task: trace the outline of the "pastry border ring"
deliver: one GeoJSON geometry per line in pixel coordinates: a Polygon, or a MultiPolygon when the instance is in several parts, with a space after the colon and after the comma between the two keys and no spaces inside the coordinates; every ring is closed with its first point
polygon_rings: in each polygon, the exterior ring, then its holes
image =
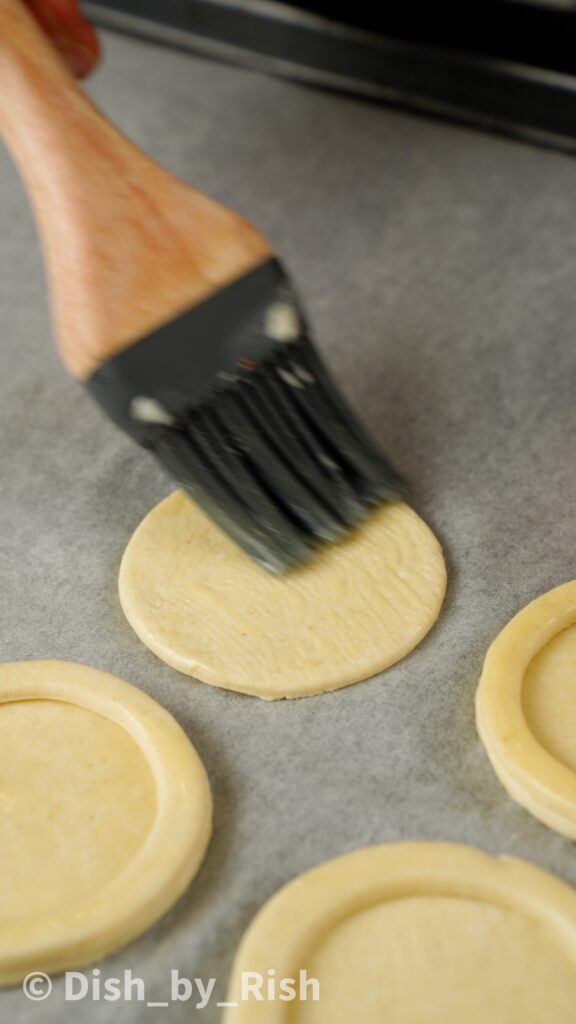
{"type": "Polygon", "coordinates": [[[227,1001],[236,1005],[226,1010],[223,1024],[286,1024],[288,1007],[296,1004],[276,1001],[242,1001],[242,972],[257,972],[265,977],[267,969],[274,968],[277,977],[292,976],[296,968],[304,965],[307,954],[323,941],[329,931],[348,917],[362,912],[381,902],[413,897],[460,897],[494,905],[520,913],[549,927],[573,961],[576,941],[576,893],[572,887],[547,871],[528,862],[507,856],[496,857],[474,847],[455,843],[417,841],[396,842],[359,849],[326,862],[298,877],[276,892],[254,918],[242,940],[234,961],[227,1001]]]}
{"type": "Polygon", "coordinates": [[[478,731],[496,774],[514,799],[550,827],[576,840],[576,773],[558,760],[540,744],[530,729],[522,708],[522,689],[525,673],[531,661],[558,633],[576,623],[576,581],[569,581],[542,595],[523,608],[504,628],[491,646],[486,657],[476,697],[476,718],[478,731]]]}
{"type": "Polygon", "coordinates": [[[204,857],[211,831],[212,801],[208,778],[199,756],[176,720],[158,703],[136,687],[99,669],[66,661],[46,660],[0,664],[0,706],[14,701],[45,700],[77,705],[113,721],[129,734],[148,763],[156,786],[157,809],[154,822],[141,847],[125,867],[85,900],[64,909],[57,916],[53,913],[0,925],[0,985],[15,984],[31,970],[56,973],[100,959],[140,935],[166,912],[187,887],[204,857]],[[193,804],[194,813],[184,814],[182,809],[187,799],[193,804]]]}

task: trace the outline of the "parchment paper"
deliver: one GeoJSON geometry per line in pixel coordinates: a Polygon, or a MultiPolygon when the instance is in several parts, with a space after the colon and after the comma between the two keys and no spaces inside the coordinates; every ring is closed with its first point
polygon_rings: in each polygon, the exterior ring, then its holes
{"type": "Polygon", "coordinates": [[[207,765],[215,797],[215,834],[205,863],[193,886],[172,913],[141,939],[99,966],[105,978],[130,969],[145,981],[148,1001],[166,1000],[172,971],[218,981],[209,1007],[201,1012],[185,1001],[157,1010],[137,1002],[65,1001],[62,980],[47,1001],[33,1005],[18,989],[0,993],[0,1019],[15,1024],[95,1024],[102,1021],[218,1022],[234,948],[255,912],[280,885],[314,865],[358,846],[407,838],[453,840],[527,858],[576,883],[573,845],[534,820],[509,799],[493,773],[474,730],[473,697],[486,647],[511,616],[533,597],[576,575],[575,395],[576,391],[576,171],[570,157],[319,92],[108,35],[105,65],[89,88],[109,113],[136,141],[181,176],[258,222],[291,266],[334,372],[366,421],[413,485],[413,502],[444,542],[451,579],[446,605],[436,628],[413,654],[383,676],[330,695],[271,704],[214,689],[178,674],[145,649],[123,618],[116,591],[119,560],[134,527],[171,486],[147,456],[116,431],[63,371],[51,346],[47,304],[35,231],[18,179],[4,151],[0,152],[0,308],[2,320],[0,394],[0,659],[61,658],[95,665],[137,684],[168,708],[184,727],[207,765]]]}

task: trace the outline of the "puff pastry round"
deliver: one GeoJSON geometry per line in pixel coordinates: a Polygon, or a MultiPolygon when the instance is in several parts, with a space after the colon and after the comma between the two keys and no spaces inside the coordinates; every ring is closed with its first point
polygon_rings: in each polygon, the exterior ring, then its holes
{"type": "Polygon", "coordinates": [[[446,572],[440,545],[431,531],[412,509],[402,502],[383,505],[343,541],[323,548],[310,563],[282,577],[273,577],[251,560],[181,492],[175,492],[150,512],[132,536],[122,560],[119,582],[120,599],[127,619],[143,642],[170,666],[207,683],[269,699],[301,696],[335,689],[376,674],[408,654],[428,632],[439,614],[446,588],[446,572]]]}
{"type": "Polygon", "coordinates": [[[67,662],[39,661],[0,665],[0,985],[15,984],[33,970],[51,974],[92,962],[115,950],[145,930],[171,906],[189,884],[203,857],[211,832],[211,796],[206,773],[191,743],[172,716],[138,688],[98,670],[67,662]]]}
{"type": "Polygon", "coordinates": [[[486,657],[476,699],[477,726],[494,770],[510,795],[546,825],[576,840],[576,581],[570,581],[543,595],[528,605],[511,620],[491,646],[486,657]]]}
{"type": "Polygon", "coordinates": [[[324,864],[287,885],[266,904],[250,926],[240,946],[233,967],[224,1024],[384,1024],[551,1024],[573,1024],[576,1001],[576,892],[565,883],[528,863],[507,858],[494,858],[472,847],[426,842],[393,844],[362,849],[324,864]],[[281,982],[295,980],[295,999],[280,1000],[281,982]],[[260,1000],[254,995],[258,977],[264,978],[260,1000]],[[309,981],[318,981],[317,1001],[309,981]],[[309,987],[300,990],[302,970],[309,987]]]}

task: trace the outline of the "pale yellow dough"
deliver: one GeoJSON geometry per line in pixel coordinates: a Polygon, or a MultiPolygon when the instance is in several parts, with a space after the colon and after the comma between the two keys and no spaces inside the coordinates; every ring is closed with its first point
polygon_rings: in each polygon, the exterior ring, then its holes
{"type": "Polygon", "coordinates": [[[493,767],[509,794],[539,819],[561,833],[576,840],[576,580],[556,588],[535,600],[514,617],[492,644],[486,657],[476,699],[478,729],[493,767]]]}
{"type": "Polygon", "coordinates": [[[143,642],[168,664],[205,682],[268,699],[295,697],[335,689],[374,675],[408,654],[431,628],[439,613],[445,592],[446,573],[440,545],[426,524],[405,503],[384,504],[358,529],[340,543],[325,547],[309,564],[280,578],[270,575],[250,559],[181,492],[175,492],[153,509],[140,525],[128,545],[121,564],[119,586],[122,606],[129,622],[143,642]]]}
{"type": "Polygon", "coordinates": [[[452,1024],[574,1024],[576,1001],[576,892],[564,882],[530,864],[508,858],[494,858],[472,847],[435,843],[400,843],[363,849],[324,864],[287,885],[268,902],[249,927],[235,958],[227,1001],[238,1004],[225,1010],[224,1024],[452,1024]],[[267,980],[273,976],[278,996],[282,979],[298,979],[301,970],[319,981],[319,1000],[313,1002],[309,985],[306,1000],[267,1000],[267,980]],[[261,1002],[244,988],[255,974],[264,977],[261,1002]]]}
{"type": "Polygon", "coordinates": [[[168,909],[188,885],[203,857],[211,832],[211,796],[206,774],[195,750],[172,716],[137,688],[98,670],[67,662],[41,661],[0,665],[0,985],[15,984],[31,971],[58,972],[94,961],[125,944],[148,927],[168,909]]]}

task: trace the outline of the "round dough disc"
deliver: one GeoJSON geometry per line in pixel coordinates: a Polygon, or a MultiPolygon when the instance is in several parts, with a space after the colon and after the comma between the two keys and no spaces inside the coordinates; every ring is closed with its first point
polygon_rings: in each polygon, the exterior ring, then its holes
{"type": "Polygon", "coordinates": [[[576,749],[574,742],[576,731],[576,580],[556,588],[532,602],[511,620],[491,646],[486,657],[476,699],[477,724],[480,735],[495,771],[509,794],[536,817],[560,833],[576,840],[576,749]]]}
{"type": "Polygon", "coordinates": [[[310,563],[280,578],[268,574],[239,549],[183,492],[175,492],[150,512],[132,536],[122,560],[119,583],[120,597],[126,617],[142,641],[168,664],[207,683],[270,699],[294,697],[335,689],[374,675],[408,654],[428,632],[438,616],[446,587],[446,573],[440,545],[426,524],[405,503],[380,506],[364,524],[339,543],[324,547],[310,563]]]}
{"type": "Polygon", "coordinates": [[[211,832],[211,795],[205,770],[191,743],[171,715],[136,687],[95,669],[66,662],[42,661],[0,665],[0,985],[15,984],[31,971],[54,973],[91,962],[122,946],[156,921],[184,891],[202,860],[211,832]]]}
{"type": "Polygon", "coordinates": [[[522,861],[494,858],[470,847],[436,843],[400,843],[362,849],[324,864],[287,885],[268,902],[249,927],[236,956],[227,1001],[225,1024],[369,1024],[420,1024],[424,1022],[448,1024],[551,1024],[573,1024],[576,1001],[576,892],[564,882],[522,861]],[[280,983],[293,978],[293,1001],[280,983]],[[255,995],[262,977],[261,1000],[255,995]],[[314,993],[313,978],[320,988],[314,993]]]}

